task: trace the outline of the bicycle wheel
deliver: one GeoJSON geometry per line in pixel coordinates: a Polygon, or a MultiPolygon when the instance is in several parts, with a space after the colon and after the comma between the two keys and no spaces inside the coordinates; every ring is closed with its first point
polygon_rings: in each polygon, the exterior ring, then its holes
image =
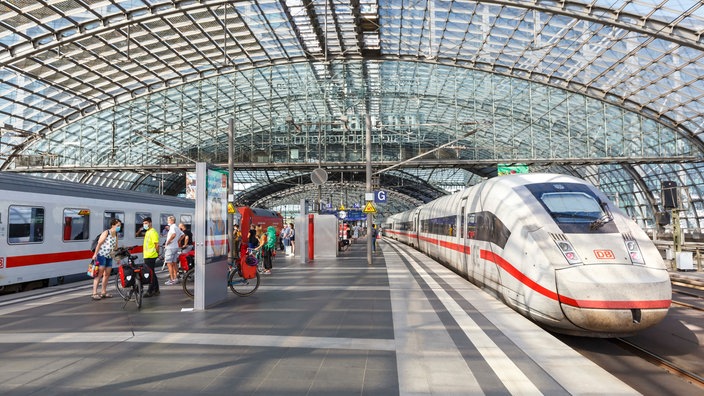
{"type": "Polygon", "coordinates": [[[186,272],[183,276],[182,283],[182,287],[184,292],[188,297],[193,298],[194,296],[195,268],[192,268],[186,272]]]}
{"type": "Polygon", "coordinates": [[[252,294],[256,291],[259,286],[260,282],[260,274],[256,271],[255,277],[250,279],[244,279],[241,274],[238,268],[233,268],[230,272],[228,284],[232,292],[240,296],[247,296],[252,294]]]}
{"type": "Polygon", "coordinates": [[[124,300],[128,300],[129,298],[129,289],[124,288],[122,285],[120,278],[119,273],[114,274],[115,283],[115,287],[118,293],[124,300]]]}
{"type": "Polygon", "coordinates": [[[137,306],[138,309],[140,309],[142,304],[143,294],[143,286],[141,280],[139,276],[138,275],[135,279],[135,283],[133,287],[134,287],[135,299],[137,306]]]}

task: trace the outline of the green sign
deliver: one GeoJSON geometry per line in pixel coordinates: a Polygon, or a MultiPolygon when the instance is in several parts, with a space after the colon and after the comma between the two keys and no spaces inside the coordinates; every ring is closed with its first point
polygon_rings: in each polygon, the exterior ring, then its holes
{"type": "Polygon", "coordinates": [[[522,164],[514,164],[510,165],[506,164],[497,164],[497,170],[498,176],[510,175],[511,174],[518,174],[529,173],[529,169],[528,165],[522,164]]]}

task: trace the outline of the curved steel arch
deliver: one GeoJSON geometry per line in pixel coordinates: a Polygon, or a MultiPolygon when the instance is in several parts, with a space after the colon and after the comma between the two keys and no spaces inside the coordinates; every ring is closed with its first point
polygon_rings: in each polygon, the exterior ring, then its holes
{"type": "MultiPolygon", "coordinates": [[[[304,63],[320,83],[335,73],[329,61],[336,59],[393,61],[398,59],[468,68],[538,83],[597,99],[641,115],[673,130],[703,153],[704,148],[699,135],[702,131],[697,101],[684,94],[701,89],[704,73],[696,73],[692,80],[663,74],[658,79],[672,79],[672,86],[678,86],[669,97],[675,105],[659,106],[663,103],[638,92],[659,88],[657,79],[630,79],[636,87],[630,90],[619,82],[599,83],[598,79],[640,55],[638,50],[657,40],[673,45],[661,56],[682,56],[686,63],[688,53],[675,45],[694,51],[693,59],[699,59],[704,48],[700,29],[689,28],[703,21],[696,12],[703,6],[695,1],[687,10],[661,9],[664,3],[642,4],[644,15],[628,14],[626,10],[600,7],[599,3],[571,1],[553,2],[490,0],[480,2],[458,1],[451,4],[457,8],[476,6],[470,16],[478,15],[477,9],[497,10],[496,21],[520,17],[520,12],[513,14],[511,10],[533,10],[548,18],[559,16],[569,18],[572,26],[584,20],[599,29],[607,26],[627,32],[605,43],[607,47],[621,42],[630,33],[645,38],[642,42],[633,41],[623,56],[591,77],[584,72],[589,62],[582,62],[573,72],[563,72],[556,68],[547,70],[542,66],[524,67],[513,59],[509,45],[493,51],[491,37],[474,56],[463,53],[467,42],[461,41],[457,59],[445,53],[427,58],[419,46],[401,46],[399,29],[386,22],[404,14],[405,7],[391,1],[378,3],[380,11],[379,48],[365,47],[364,34],[374,34],[369,17],[363,14],[358,2],[336,3],[329,15],[337,35],[328,38],[319,22],[320,17],[328,19],[328,10],[317,3],[306,3],[305,14],[297,14],[283,2],[270,4],[280,8],[290,26],[289,32],[297,45],[285,47],[280,34],[274,35],[279,44],[265,49],[259,40],[266,37],[257,27],[273,28],[271,20],[246,25],[247,37],[256,41],[257,49],[243,55],[239,63],[226,51],[227,41],[237,42],[236,33],[230,30],[220,8],[236,10],[239,5],[250,4],[266,19],[264,8],[256,1],[210,1],[206,4],[178,0],[113,11],[91,11],[82,3],[76,3],[78,12],[61,10],[45,0],[37,0],[44,12],[55,13],[54,21],[64,21],[68,24],[43,35],[20,32],[21,26],[11,26],[10,17],[0,22],[9,31],[19,32],[13,45],[0,32],[0,78],[8,70],[23,75],[5,84],[38,100],[24,102],[19,98],[11,98],[31,110],[18,116],[28,122],[27,137],[17,137],[0,155],[5,157],[0,169],[14,166],[19,155],[39,146],[54,133],[107,109],[116,110],[124,103],[135,103],[139,99],[220,75],[282,64],[304,63]],[[207,66],[200,70],[186,52],[165,45],[181,63],[172,65],[154,52],[148,43],[130,39],[131,26],[145,28],[149,35],[158,36],[146,25],[162,23],[169,28],[177,26],[169,20],[177,16],[190,17],[191,27],[177,34],[192,48],[202,34],[209,48],[195,50],[207,66]],[[119,48],[119,41],[125,38],[146,56],[135,69],[125,69],[111,91],[108,85],[113,74],[90,71],[81,61],[100,60],[104,64],[110,63],[109,53],[96,49],[96,45],[104,44],[118,55],[131,55],[119,48]],[[200,10],[217,24],[210,30],[194,17],[200,10]],[[75,78],[70,69],[74,66],[81,68],[80,76],[91,74],[97,81],[75,78]],[[24,89],[24,79],[53,89],[24,89]],[[310,38],[300,30],[309,24],[314,34],[310,38]],[[73,54],[80,51],[90,55],[84,59],[72,59],[73,54]],[[221,65],[213,55],[222,50],[224,61],[221,65]],[[154,81],[127,82],[148,75],[154,81]],[[149,60],[155,60],[163,68],[152,70],[149,60]],[[669,15],[663,11],[676,12],[669,21],[659,15],[669,15]],[[79,93],[67,97],[53,91],[64,93],[72,90],[79,93]],[[353,26],[352,36],[346,36],[345,26],[353,26]],[[157,70],[172,70],[175,76],[164,75],[157,70]],[[394,44],[395,38],[399,39],[398,52],[394,44]],[[222,36],[210,34],[222,30],[222,36]]],[[[369,104],[384,95],[374,96],[377,82],[373,63],[362,61],[364,91],[372,97],[366,100],[367,113],[377,110],[369,104]]],[[[7,2],[2,5],[35,23],[38,31],[45,19],[33,17],[31,8],[25,9],[7,2]]],[[[416,25],[425,33],[434,28],[442,29],[441,43],[454,32],[441,23],[429,22],[416,25]]],[[[645,66],[638,66],[627,75],[640,78],[657,59],[644,59],[645,66]]],[[[677,73],[697,71],[695,61],[681,66],[673,65],[667,68],[677,73]]],[[[570,39],[565,33],[556,33],[552,36],[559,45],[570,39]]],[[[444,21],[463,21],[464,14],[449,14],[444,21]]],[[[570,57],[563,52],[555,62],[562,66],[566,65],[570,57]]],[[[580,40],[575,48],[589,50],[590,40],[580,40]]],[[[484,25],[490,35],[498,25],[493,21],[484,25]]],[[[4,109],[0,100],[0,119],[7,119],[9,110],[4,109]]],[[[134,183],[132,188],[139,188],[148,177],[134,183]]],[[[531,44],[526,44],[521,51],[532,51],[531,44]]],[[[423,46],[430,42],[420,38],[418,42],[423,46]]],[[[414,18],[407,18],[408,24],[414,24],[414,18]]],[[[265,104],[267,97],[263,95],[259,97],[265,104]]],[[[547,55],[537,55],[545,60],[547,55]]]]}

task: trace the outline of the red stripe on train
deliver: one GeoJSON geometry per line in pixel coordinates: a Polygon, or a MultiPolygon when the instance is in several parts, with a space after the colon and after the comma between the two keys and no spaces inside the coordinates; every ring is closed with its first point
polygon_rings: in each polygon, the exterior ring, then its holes
{"type": "Polygon", "coordinates": [[[54,253],[18,256],[9,256],[6,260],[6,268],[18,267],[35,265],[55,263],[68,261],[89,260],[92,258],[92,253],[88,250],[84,250],[82,251],[60,252],[54,253]]]}
{"type": "MultiPolygon", "coordinates": [[[[71,261],[86,260],[90,260],[92,257],[92,252],[88,250],[79,250],[81,251],[60,252],[40,254],[19,256],[8,256],[6,259],[5,268],[10,268],[55,263],[71,261]]],[[[139,246],[132,250],[132,254],[140,253],[143,249],[139,246]]]]}

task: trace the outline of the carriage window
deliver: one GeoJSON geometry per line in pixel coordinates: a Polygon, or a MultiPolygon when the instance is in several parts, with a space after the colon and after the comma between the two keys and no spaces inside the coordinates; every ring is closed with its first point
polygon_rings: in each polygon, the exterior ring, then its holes
{"type": "Polygon", "coordinates": [[[44,208],[40,207],[16,206],[9,206],[9,223],[8,242],[12,244],[27,243],[34,243],[43,242],[44,228],[44,208]]]}
{"type": "Polygon", "coordinates": [[[180,216],[180,223],[185,224],[183,225],[187,228],[185,229],[191,231],[192,219],[192,215],[187,214],[183,214],[181,215],[180,216]]]}
{"type": "Polygon", "coordinates": [[[120,239],[124,237],[125,217],[124,212],[105,211],[103,217],[103,226],[102,230],[110,229],[111,223],[113,219],[119,219],[122,223],[122,227],[120,232],[118,232],[118,236],[120,239]]]}
{"type": "MultiPolygon", "coordinates": [[[[159,234],[162,236],[166,236],[168,233],[168,221],[167,221],[170,216],[173,216],[173,214],[162,214],[164,213],[160,214],[160,223],[159,234]]],[[[153,224],[154,228],[157,228],[155,224],[153,224]]]]}
{"type": "Polygon", "coordinates": [[[151,213],[145,212],[137,212],[135,215],[135,237],[139,238],[143,238],[146,232],[143,228],[143,222],[145,218],[150,217],[151,217],[151,213]]]}
{"type": "Polygon", "coordinates": [[[63,241],[83,241],[89,239],[90,209],[64,209],[63,214],[63,241]]]}
{"type": "Polygon", "coordinates": [[[467,215],[467,238],[471,239],[475,239],[476,238],[477,230],[477,225],[476,214],[472,213],[467,215]]]}
{"type": "Polygon", "coordinates": [[[434,218],[421,221],[421,231],[433,234],[441,235],[454,236],[455,232],[456,216],[445,216],[447,217],[434,218]]]}
{"type": "Polygon", "coordinates": [[[468,214],[467,219],[467,238],[482,241],[491,242],[502,248],[504,248],[511,233],[507,227],[503,223],[500,219],[490,212],[478,212],[474,213],[468,214]]]}

